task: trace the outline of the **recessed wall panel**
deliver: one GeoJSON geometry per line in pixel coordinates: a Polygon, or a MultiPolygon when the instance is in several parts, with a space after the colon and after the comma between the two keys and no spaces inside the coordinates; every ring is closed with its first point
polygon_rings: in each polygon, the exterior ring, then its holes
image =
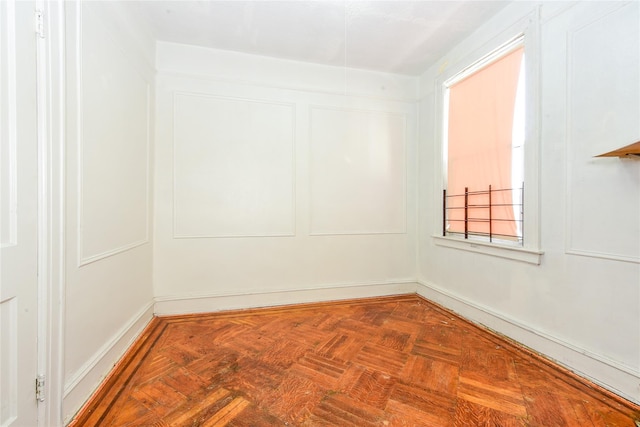
{"type": "Polygon", "coordinates": [[[16,83],[15,28],[15,1],[2,1],[0,5],[0,138],[1,142],[0,147],[0,246],[5,247],[16,244],[17,207],[16,176],[16,118],[15,114],[17,109],[16,100],[16,83]]]}
{"type": "Polygon", "coordinates": [[[174,151],[174,236],[179,238],[200,237],[284,236],[295,234],[294,201],[294,107],[290,104],[268,102],[194,94],[176,93],[174,97],[173,145],[174,151]]]}
{"type": "Polygon", "coordinates": [[[570,32],[568,58],[570,89],[569,107],[568,192],[568,252],[629,261],[640,262],[640,169],[636,160],[612,158],[594,158],[593,156],[627,145],[640,139],[640,28],[638,24],[640,18],[639,3],[632,2],[570,32]]]}
{"type": "Polygon", "coordinates": [[[83,12],[81,60],[81,82],[79,86],[80,130],[79,154],[80,192],[79,211],[80,223],[80,264],[90,262],[146,242],[148,237],[149,111],[149,84],[112,38],[93,11],[83,12]]]}
{"type": "Polygon", "coordinates": [[[406,228],[406,116],[389,112],[378,112],[312,107],[310,120],[310,188],[311,234],[363,234],[404,233],[406,228]]]}
{"type": "Polygon", "coordinates": [[[0,377],[0,426],[10,425],[12,420],[17,417],[17,386],[18,382],[17,377],[18,368],[17,363],[17,299],[13,298],[0,303],[0,371],[2,374],[0,377]]]}

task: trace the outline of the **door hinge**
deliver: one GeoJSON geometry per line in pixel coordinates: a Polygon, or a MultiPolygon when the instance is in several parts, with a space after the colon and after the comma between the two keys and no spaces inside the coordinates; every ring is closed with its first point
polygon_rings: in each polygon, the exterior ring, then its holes
{"type": "Polygon", "coordinates": [[[44,12],[41,10],[36,10],[35,13],[35,30],[37,35],[41,38],[45,38],[44,12]]]}
{"type": "Polygon", "coordinates": [[[45,376],[43,375],[38,375],[36,379],[36,398],[38,402],[44,402],[45,398],[45,376]]]}

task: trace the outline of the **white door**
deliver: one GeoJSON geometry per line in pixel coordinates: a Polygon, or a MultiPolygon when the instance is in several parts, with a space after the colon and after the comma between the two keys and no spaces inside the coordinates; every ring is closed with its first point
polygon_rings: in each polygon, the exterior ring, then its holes
{"type": "Polygon", "coordinates": [[[0,427],[37,426],[37,402],[35,396],[35,383],[37,364],[37,201],[38,196],[36,97],[36,55],[34,15],[34,3],[14,0],[0,0],[0,136],[1,140],[0,169],[1,202],[0,209],[0,393],[0,427]]]}

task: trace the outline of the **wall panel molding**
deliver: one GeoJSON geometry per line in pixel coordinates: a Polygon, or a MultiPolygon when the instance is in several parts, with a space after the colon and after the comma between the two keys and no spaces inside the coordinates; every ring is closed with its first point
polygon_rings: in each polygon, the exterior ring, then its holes
{"type": "Polygon", "coordinates": [[[17,134],[16,70],[15,0],[0,1],[0,137],[2,141],[0,155],[0,221],[0,244],[2,248],[13,246],[17,244],[17,134]]]}
{"type": "Polygon", "coordinates": [[[134,341],[136,340],[153,317],[153,302],[150,302],[143,307],[113,336],[88,360],[75,372],[71,373],[65,383],[63,392],[65,423],[69,422],[71,418],[99,385],[102,380],[134,341]]]}
{"type": "Polygon", "coordinates": [[[202,82],[229,83],[247,86],[268,88],[293,92],[321,94],[342,97],[347,96],[371,100],[415,102],[418,85],[418,78],[409,76],[343,68],[261,56],[166,42],[159,42],[157,46],[157,67],[160,76],[167,76],[175,79],[198,80],[202,82]]]}
{"type": "Polygon", "coordinates": [[[618,254],[611,253],[601,252],[590,250],[582,250],[573,248],[569,246],[565,251],[566,254],[571,255],[579,256],[609,260],[622,262],[626,262],[640,264],[640,257],[626,256],[618,254]]]}
{"type": "Polygon", "coordinates": [[[3,378],[0,382],[0,425],[10,425],[18,414],[18,402],[17,398],[18,392],[18,361],[19,359],[18,350],[18,309],[17,298],[11,298],[5,301],[0,301],[0,356],[0,368],[3,374],[3,378]]]}
{"type": "MultiPolygon", "coordinates": [[[[130,61],[130,55],[112,33],[112,29],[101,23],[95,12],[87,11],[87,5],[79,2],[77,9],[76,71],[77,141],[77,215],[78,220],[77,241],[78,267],[86,265],[122,253],[150,242],[150,174],[152,90],[150,81],[146,77],[140,64],[130,61]],[[95,167],[110,159],[93,159],[99,163],[92,165],[87,163],[85,156],[94,154],[86,150],[86,141],[85,123],[87,119],[86,90],[100,90],[100,84],[107,86],[117,80],[123,67],[127,68],[126,72],[128,79],[137,78],[137,89],[144,92],[144,124],[136,131],[142,131],[144,140],[142,150],[144,158],[136,164],[131,164],[131,159],[127,157],[128,152],[117,156],[112,152],[102,152],[112,156],[109,173],[99,177],[92,175],[93,182],[110,181],[117,181],[118,175],[141,169],[144,176],[143,195],[124,194],[135,200],[143,199],[144,207],[143,220],[129,236],[120,236],[119,241],[95,245],[101,249],[92,251],[87,249],[90,231],[96,237],[107,239],[111,237],[110,233],[102,228],[104,224],[99,221],[92,223],[87,217],[87,207],[91,206],[91,198],[102,197],[98,204],[105,206],[109,205],[120,211],[120,219],[125,221],[129,213],[125,212],[127,199],[119,196],[141,182],[125,183],[123,178],[117,194],[111,194],[109,200],[99,188],[89,188],[86,181],[95,167]],[[105,69],[104,74],[88,76],[102,79],[87,86],[84,58],[91,59],[92,49],[85,49],[86,39],[83,28],[99,31],[106,50],[115,55],[108,64],[122,69],[105,69]],[[93,24],[89,26],[85,22],[89,20],[93,24]]],[[[113,127],[118,128],[133,117],[117,117],[119,107],[112,106],[111,110],[103,110],[102,102],[94,102],[91,113],[107,120],[114,120],[113,127]]],[[[111,145],[107,140],[101,147],[125,150],[123,142],[116,139],[111,145]]],[[[117,229],[120,224],[110,224],[117,229]]]]}
{"type": "Polygon", "coordinates": [[[637,78],[640,68],[638,52],[640,48],[640,32],[636,24],[640,18],[640,6],[635,2],[602,4],[599,9],[588,9],[587,13],[576,11],[579,17],[566,33],[566,73],[567,79],[566,104],[566,127],[567,131],[565,196],[566,204],[565,227],[565,254],[623,262],[640,263],[640,241],[636,240],[640,229],[640,197],[637,192],[637,179],[640,175],[637,163],[624,159],[594,159],[593,156],[638,139],[640,135],[637,118],[640,113],[640,102],[637,95],[640,91],[640,84],[637,78]],[[593,63],[593,57],[604,58],[593,63]],[[628,88],[629,84],[635,84],[636,88],[628,88]]]}
{"type": "Polygon", "coordinates": [[[349,91],[345,92],[344,89],[337,89],[333,90],[301,85],[267,83],[248,79],[228,78],[206,74],[192,73],[168,70],[159,70],[159,75],[173,79],[197,81],[204,83],[218,83],[268,89],[280,91],[285,91],[294,93],[299,92],[328,96],[349,97],[368,101],[379,102],[401,102],[406,103],[419,102],[418,98],[414,96],[401,96],[375,95],[362,92],[349,91]]]}
{"type": "Polygon", "coordinates": [[[240,237],[283,237],[296,236],[296,104],[251,98],[221,96],[203,92],[173,91],[172,179],[173,239],[235,238],[240,237]]]}

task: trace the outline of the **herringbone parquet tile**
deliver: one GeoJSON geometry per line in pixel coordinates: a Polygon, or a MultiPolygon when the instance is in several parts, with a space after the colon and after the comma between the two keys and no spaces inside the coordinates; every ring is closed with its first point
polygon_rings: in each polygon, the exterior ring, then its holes
{"type": "Polygon", "coordinates": [[[87,426],[352,426],[356,427],[379,426],[633,426],[639,408],[587,383],[533,354],[480,328],[417,296],[396,297],[192,316],[156,318],[103,386],[72,423],[72,427],[87,426]]]}

